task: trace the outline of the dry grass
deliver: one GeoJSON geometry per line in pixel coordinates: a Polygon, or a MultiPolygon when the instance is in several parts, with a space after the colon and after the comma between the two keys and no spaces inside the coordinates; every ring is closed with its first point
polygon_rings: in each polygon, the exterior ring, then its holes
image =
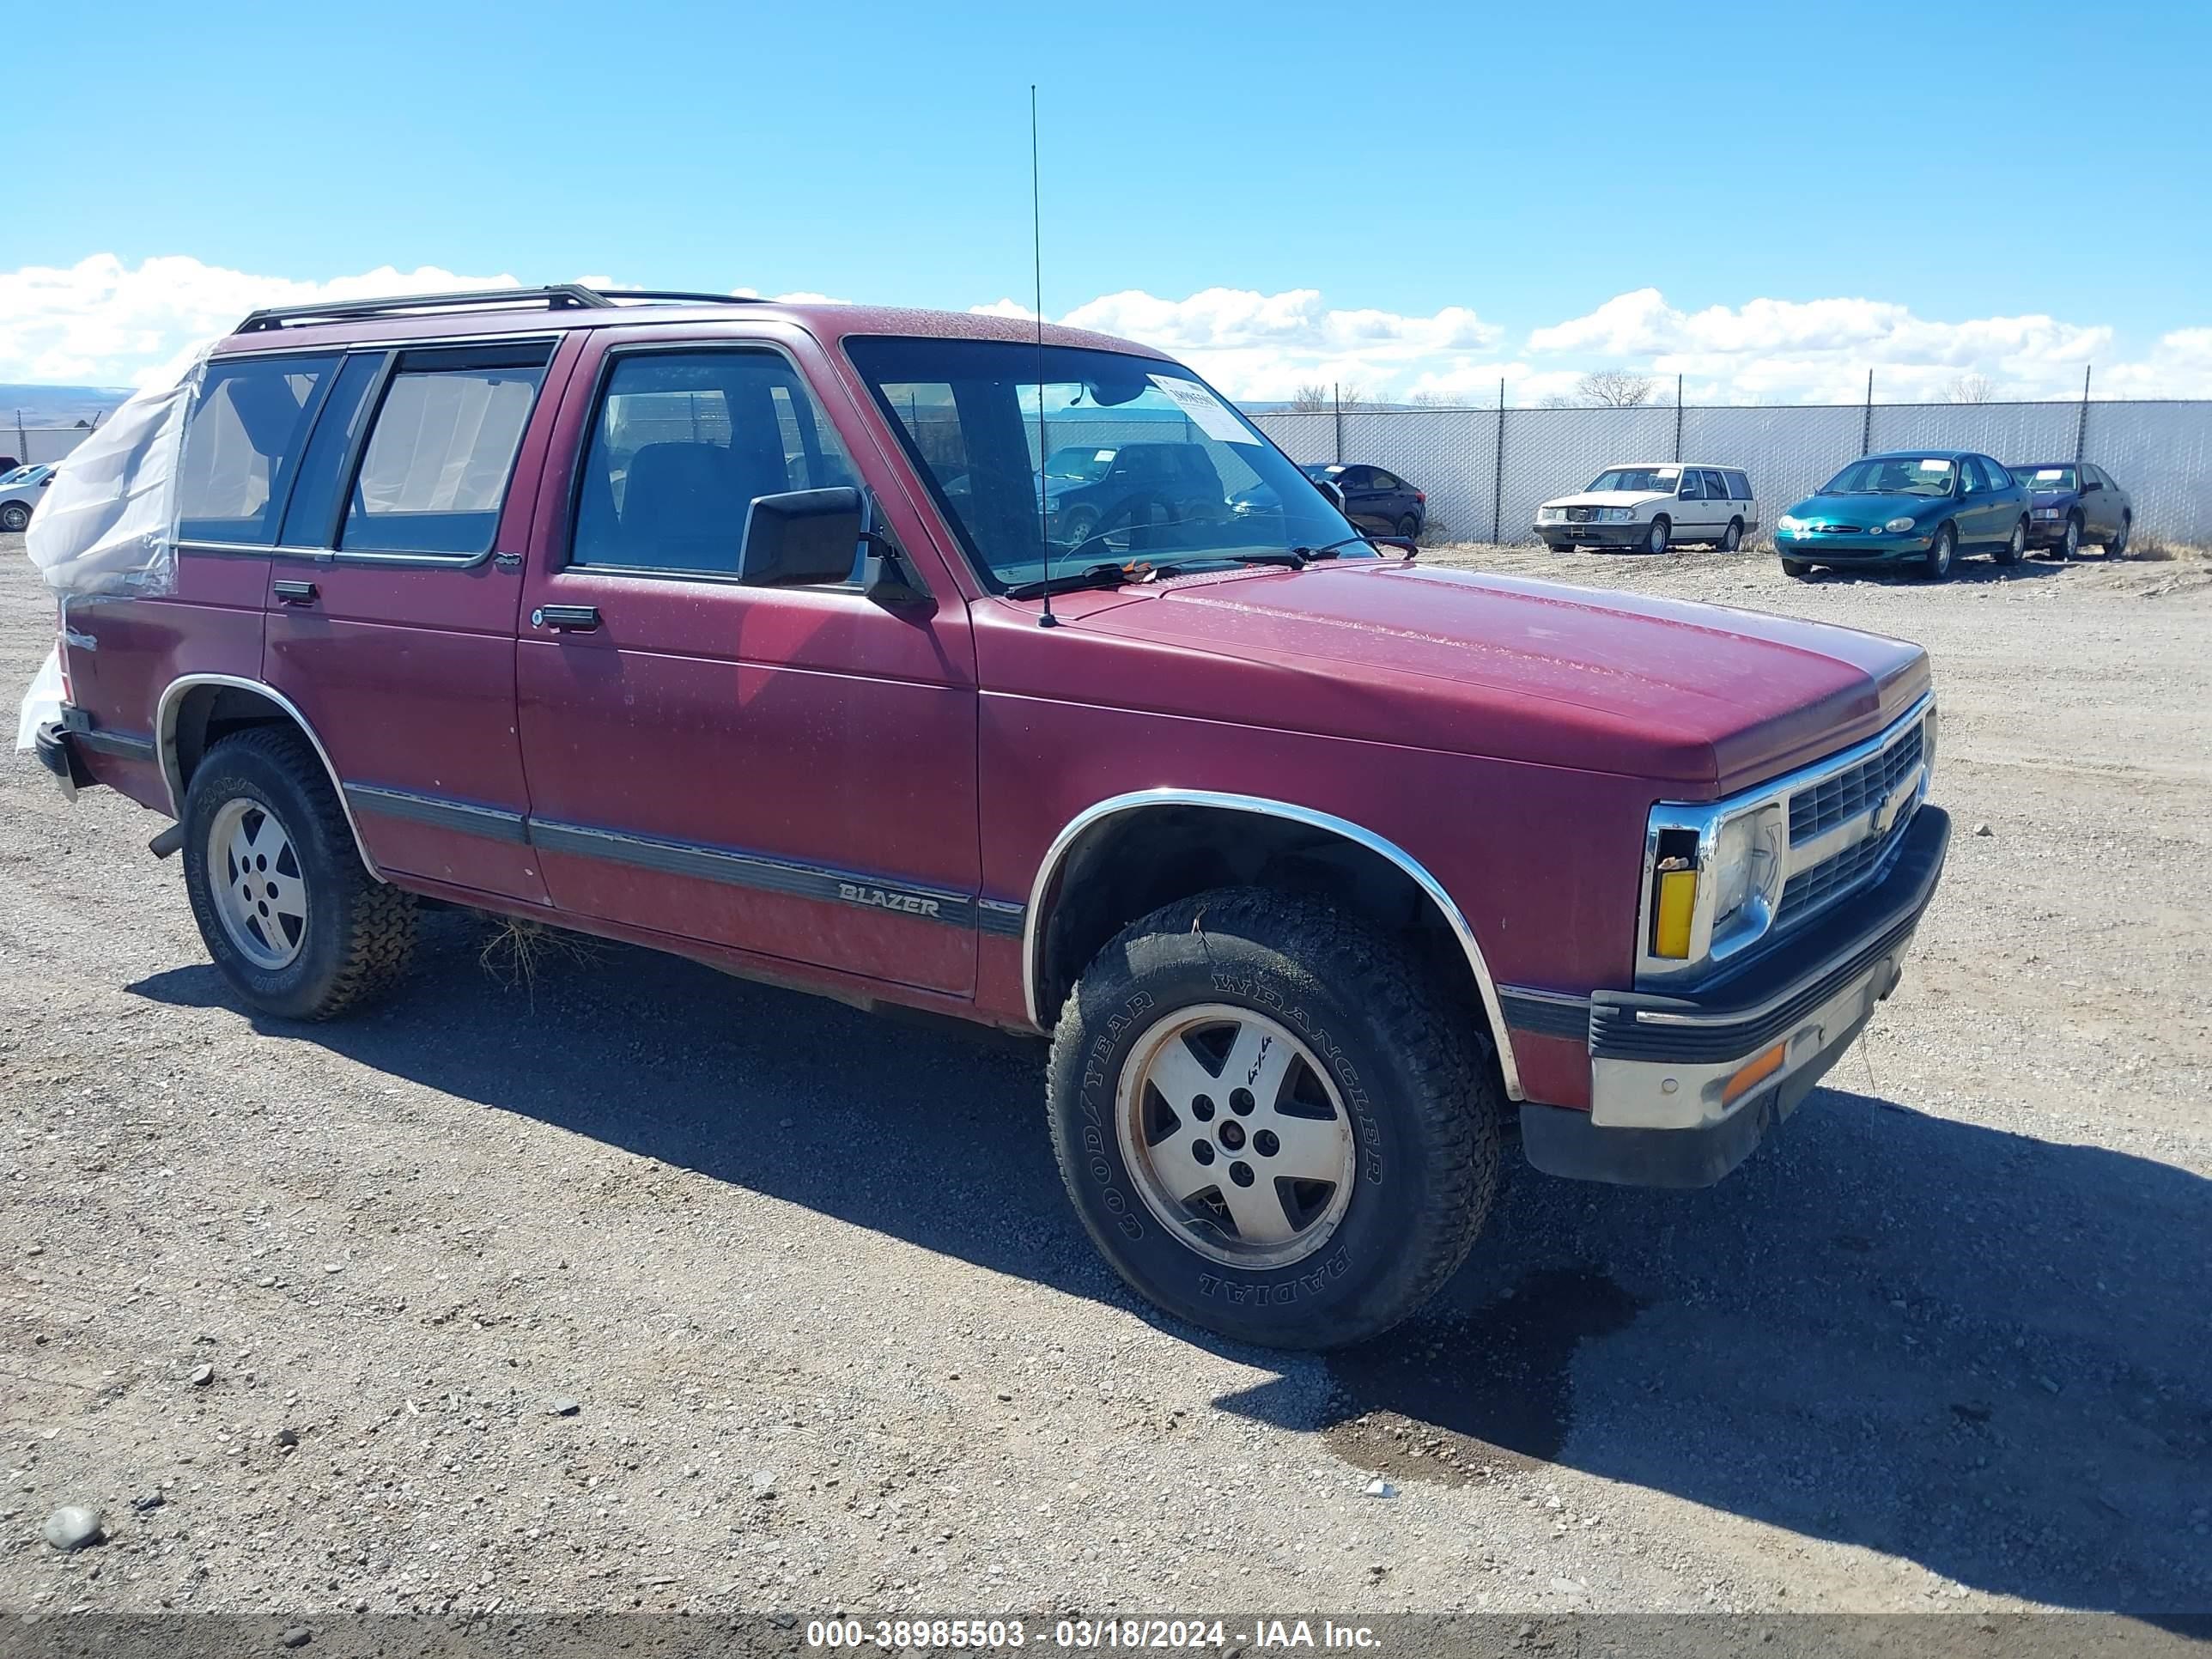
{"type": "Polygon", "coordinates": [[[491,932],[479,955],[480,964],[504,989],[524,988],[534,1009],[534,991],[539,977],[556,964],[581,967],[596,962],[603,952],[599,940],[528,919],[490,917],[491,932]]]}

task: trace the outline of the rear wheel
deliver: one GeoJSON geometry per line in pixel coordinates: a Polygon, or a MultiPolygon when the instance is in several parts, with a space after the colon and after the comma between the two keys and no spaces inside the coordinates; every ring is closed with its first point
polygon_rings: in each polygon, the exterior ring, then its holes
{"type": "Polygon", "coordinates": [[[1719,550],[1727,553],[1735,553],[1741,548],[1743,534],[1743,526],[1741,520],[1732,520],[1727,527],[1719,543],[1719,550]]]}
{"type": "Polygon", "coordinates": [[[2131,516],[2124,516],[2114,537],[2106,544],[2104,550],[2106,559],[2125,558],[2131,530],[2131,516]]]}
{"type": "Polygon", "coordinates": [[[1948,522],[1939,526],[1933,541],[1923,561],[1923,573],[1929,580],[1942,580],[1950,574],[1956,553],[1956,532],[1954,526],[1948,522]]]}
{"type": "Polygon", "coordinates": [[[1420,528],[1419,521],[1413,514],[1406,514],[1398,519],[1394,532],[1400,538],[1407,540],[1417,540],[1420,528]]]}
{"type": "Polygon", "coordinates": [[[2029,525],[2024,517],[2016,521],[2007,543],[1997,550],[1993,556],[1999,565],[2017,565],[2026,557],[2029,525]]]}
{"type": "Polygon", "coordinates": [[[1170,1313],[1234,1340],[1302,1349],[1340,1346],[1376,1335],[1414,1312],[1462,1261],[1486,1218],[1497,1182],[1502,1103],[1498,1082],[1470,1018],[1389,936],[1310,898],[1259,889],[1220,889],[1164,908],[1127,927],[1087,968],[1059,1017],[1048,1065],[1052,1139],[1072,1200],[1098,1249],[1135,1290],[1170,1313]]]}
{"type": "Polygon", "coordinates": [[[1654,555],[1663,554],[1668,550],[1671,530],[1668,520],[1662,516],[1653,520],[1644,543],[1646,551],[1654,555]]]}
{"type": "Polygon", "coordinates": [[[27,528],[31,514],[28,507],[19,502],[9,502],[0,507],[0,530],[11,533],[21,532],[27,528]]]}
{"type": "Polygon", "coordinates": [[[183,812],[185,876],[191,905],[212,960],[245,1000],[264,1013],[313,1021],[330,1018],[376,994],[404,971],[415,940],[413,896],[374,879],[364,867],[342,809],[319,758],[296,731],[265,726],[226,738],[210,750],[192,776],[183,812]]]}

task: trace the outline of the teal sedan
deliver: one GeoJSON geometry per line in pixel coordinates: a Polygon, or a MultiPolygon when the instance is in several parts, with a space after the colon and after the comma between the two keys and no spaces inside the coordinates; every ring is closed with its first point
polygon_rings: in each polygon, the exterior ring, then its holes
{"type": "Polygon", "coordinates": [[[1936,580],[1948,576],[1956,558],[1968,553],[1990,552],[2000,564],[2017,564],[2027,554],[2032,501],[2008,470],[1987,456],[1970,452],[1907,451],[1868,456],[1849,464],[1814,495],[1790,507],[1776,520],[1775,543],[1785,574],[1805,579],[1817,568],[1902,567],[1936,580]]]}

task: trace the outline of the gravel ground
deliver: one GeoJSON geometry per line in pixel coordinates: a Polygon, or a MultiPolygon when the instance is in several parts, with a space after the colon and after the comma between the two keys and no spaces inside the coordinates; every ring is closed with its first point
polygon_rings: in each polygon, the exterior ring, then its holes
{"type": "MultiPolygon", "coordinates": [[[[2212,1227],[2212,566],[1968,563],[1948,586],[1783,580],[1770,557],[1683,553],[1660,559],[1454,549],[1425,556],[1795,612],[1926,641],[1947,710],[1937,793],[1959,821],[1949,873],[1899,991],[1863,1046],[1752,1164],[1710,1193],[1650,1194],[1565,1185],[1516,1168],[1488,1237],[1428,1317],[1360,1352],[1288,1360],[1165,1325],[1126,1295],[1080,1238],[1045,1146],[1037,1047],[883,1020],[625,948],[554,952],[521,980],[468,915],[434,915],[417,975],[395,1002],[355,1023],[304,1030],[241,1015],[204,961],[174,866],[144,854],[157,819],[102,791],[69,808],[27,758],[0,775],[0,1608],[294,1612],[669,1607],[900,1612],[1230,1609],[2203,1609],[2212,1606],[2212,1388],[2205,1374],[2212,1227]],[[102,1509],[107,1542],[67,1554],[40,1540],[49,1514],[70,1502],[102,1509]]],[[[52,625],[18,538],[0,537],[0,684],[27,684],[52,625]]]]}

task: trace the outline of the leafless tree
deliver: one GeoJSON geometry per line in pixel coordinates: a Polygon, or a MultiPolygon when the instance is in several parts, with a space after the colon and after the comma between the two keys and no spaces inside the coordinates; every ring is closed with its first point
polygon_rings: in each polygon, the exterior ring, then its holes
{"type": "Polygon", "coordinates": [[[1966,374],[1955,377],[1939,388],[1938,400],[1955,404],[1986,404],[1995,401],[1997,388],[1992,380],[1978,374],[1966,374]]]}
{"type": "Polygon", "coordinates": [[[1642,406],[1653,396],[1655,384],[1650,378],[1620,369],[1600,369],[1584,374],[1577,384],[1577,396],[1581,402],[1595,406],[1624,408],[1642,406]]]}
{"type": "Polygon", "coordinates": [[[1306,414],[1328,412],[1334,408],[1334,391],[1330,386],[1320,384],[1300,385],[1292,393],[1288,406],[1291,412],[1306,414]]]}

